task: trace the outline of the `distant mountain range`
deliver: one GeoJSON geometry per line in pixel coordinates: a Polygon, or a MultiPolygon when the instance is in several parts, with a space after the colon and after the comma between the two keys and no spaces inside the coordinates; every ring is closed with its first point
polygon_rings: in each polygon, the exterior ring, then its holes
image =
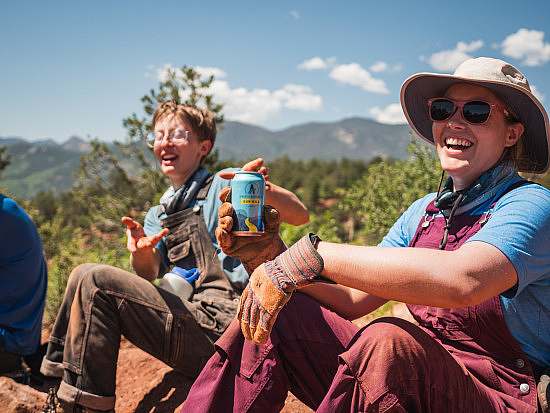
{"type": "MultiPolygon", "coordinates": [[[[407,155],[407,145],[411,142],[410,129],[405,125],[387,125],[363,118],[350,118],[335,122],[325,123],[315,122],[298,125],[279,131],[272,131],[259,127],[238,122],[226,121],[219,132],[216,144],[221,159],[245,160],[260,156],[268,161],[283,156],[287,156],[292,159],[363,159],[367,161],[379,156],[389,158],[404,159],[407,155]]],[[[0,146],[6,146],[10,157],[10,165],[5,169],[0,177],[0,188],[7,188],[8,192],[18,197],[29,197],[42,190],[64,191],[72,186],[81,155],[89,151],[90,145],[79,137],[74,136],[60,144],[50,139],[30,142],[18,137],[0,137],[0,146]]]]}

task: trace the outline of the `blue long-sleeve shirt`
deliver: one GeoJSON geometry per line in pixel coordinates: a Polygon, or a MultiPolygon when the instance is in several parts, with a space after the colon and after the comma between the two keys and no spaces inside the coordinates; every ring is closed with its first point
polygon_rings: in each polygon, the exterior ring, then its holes
{"type": "Polygon", "coordinates": [[[34,353],[39,345],[46,293],[47,281],[47,269],[43,254],[42,244],[35,225],[23,209],[12,199],[0,194],[0,347],[9,352],[25,355],[34,353]]]}

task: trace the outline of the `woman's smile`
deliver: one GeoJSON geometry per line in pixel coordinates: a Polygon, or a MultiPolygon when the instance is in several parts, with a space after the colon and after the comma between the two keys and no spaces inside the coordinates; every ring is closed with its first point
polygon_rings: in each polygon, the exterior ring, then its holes
{"type": "Polygon", "coordinates": [[[451,136],[446,138],[445,137],[444,143],[446,148],[451,149],[449,150],[465,151],[472,147],[473,143],[469,140],[465,138],[459,137],[455,137],[451,136]]]}

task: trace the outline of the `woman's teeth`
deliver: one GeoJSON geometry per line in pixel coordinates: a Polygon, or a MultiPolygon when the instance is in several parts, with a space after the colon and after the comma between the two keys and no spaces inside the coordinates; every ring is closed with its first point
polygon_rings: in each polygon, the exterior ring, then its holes
{"type": "Polygon", "coordinates": [[[464,149],[468,148],[473,145],[471,142],[465,139],[459,138],[446,138],[445,141],[445,145],[450,148],[453,149],[464,149]]]}

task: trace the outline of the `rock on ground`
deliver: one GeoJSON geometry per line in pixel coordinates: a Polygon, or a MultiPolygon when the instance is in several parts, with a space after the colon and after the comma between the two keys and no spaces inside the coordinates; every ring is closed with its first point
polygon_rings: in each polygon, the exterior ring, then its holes
{"type": "Polygon", "coordinates": [[[0,410],[4,412],[23,413],[31,413],[40,412],[46,401],[47,397],[45,393],[36,390],[28,386],[20,384],[6,377],[0,377],[0,410]]]}

